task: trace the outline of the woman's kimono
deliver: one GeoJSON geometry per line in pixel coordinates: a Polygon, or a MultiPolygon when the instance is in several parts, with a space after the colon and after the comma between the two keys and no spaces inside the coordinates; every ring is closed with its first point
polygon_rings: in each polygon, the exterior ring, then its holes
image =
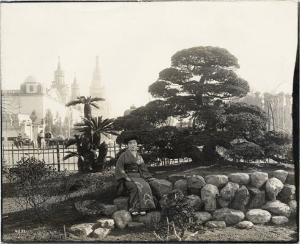
{"type": "Polygon", "coordinates": [[[119,183],[119,187],[125,187],[129,192],[129,199],[130,211],[144,211],[155,208],[155,205],[151,189],[147,181],[153,179],[151,174],[148,170],[146,165],[142,162],[139,166],[136,161],[141,159],[141,157],[138,153],[136,158],[129,150],[127,150],[122,153],[117,161],[116,165],[115,176],[119,183]],[[126,181],[126,177],[130,178],[133,181],[126,181]]]}

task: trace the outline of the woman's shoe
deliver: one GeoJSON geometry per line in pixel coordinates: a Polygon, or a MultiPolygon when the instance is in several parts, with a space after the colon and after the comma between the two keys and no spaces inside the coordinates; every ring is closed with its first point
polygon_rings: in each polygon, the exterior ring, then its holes
{"type": "Polygon", "coordinates": [[[146,213],[145,211],[141,211],[139,214],[143,216],[147,214],[146,213]]]}
{"type": "Polygon", "coordinates": [[[134,212],[131,212],[132,217],[133,216],[136,216],[140,213],[136,211],[132,211],[134,212]]]}

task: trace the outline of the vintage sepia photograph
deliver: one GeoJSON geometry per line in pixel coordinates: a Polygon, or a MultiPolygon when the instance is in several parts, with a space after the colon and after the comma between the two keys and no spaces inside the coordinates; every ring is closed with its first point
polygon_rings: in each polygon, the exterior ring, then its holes
{"type": "Polygon", "coordinates": [[[160,1],[146,2],[2,2],[0,6],[1,62],[1,243],[88,242],[117,243],[134,242],[174,242],[297,243],[299,239],[299,113],[298,1],[160,1]]]}

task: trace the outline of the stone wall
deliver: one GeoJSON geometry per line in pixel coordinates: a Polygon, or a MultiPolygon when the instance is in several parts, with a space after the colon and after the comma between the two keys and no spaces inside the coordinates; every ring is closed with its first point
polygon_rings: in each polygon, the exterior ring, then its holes
{"type": "MultiPolygon", "coordinates": [[[[128,211],[128,197],[117,197],[110,206],[96,202],[85,202],[86,206],[89,204],[94,205],[92,208],[94,212],[89,214],[111,218],[117,228],[124,228],[134,226],[139,226],[139,224],[150,226],[160,221],[161,217],[161,209],[165,207],[165,196],[173,192],[180,191],[185,195],[186,200],[195,211],[195,220],[198,224],[202,224],[211,228],[223,228],[227,226],[234,226],[238,228],[251,228],[256,224],[263,224],[270,223],[278,225],[286,223],[295,217],[297,209],[297,203],[295,199],[296,188],[295,188],[293,175],[283,170],[277,170],[268,174],[264,172],[242,173],[234,173],[227,175],[208,175],[203,177],[200,175],[186,176],[172,176],[167,179],[156,179],[150,183],[154,195],[157,201],[157,209],[146,214],[146,216],[131,217],[128,211]]],[[[76,209],[84,215],[87,207],[83,207],[84,203],[77,203],[76,209]]]]}

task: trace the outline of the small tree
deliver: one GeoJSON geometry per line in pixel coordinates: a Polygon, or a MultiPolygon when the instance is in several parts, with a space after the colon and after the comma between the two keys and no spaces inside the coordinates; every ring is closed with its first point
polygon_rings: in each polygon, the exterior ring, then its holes
{"type": "Polygon", "coordinates": [[[54,126],[53,119],[53,115],[50,109],[49,108],[46,112],[45,119],[44,118],[45,124],[45,131],[48,132],[52,132],[53,126],[54,126]]]}
{"type": "Polygon", "coordinates": [[[37,111],[33,110],[30,116],[30,118],[32,121],[32,123],[35,123],[37,121],[37,117],[36,112],[37,111]]]}
{"type": "Polygon", "coordinates": [[[110,135],[118,135],[113,126],[114,119],[104,119],[100,117],[91,118],[91,106],[98,108],[98,106],[93,102],[97,101],[104,100],[99,98],[83,97],[78,97],[77,100],[68,103],[66,106],[70,106],[75,105],[82,103],[84,104],[84,113],[85,117],[83,118],[81,123],[75,123],[75,130],[79,134],[75,134],[74,138],[70,138],[65,145],[67,148],[75,144],[77,150],[76,152],[70,151],[66,152],[69,153],[64,157],[64,161],[65,160],[71,157],[78,157],[78,168],[80,172],[99,171],[103,170],[106,155],[108,150],[107,145],[102,139],[102,136],[108,137],[110,135]]]}

